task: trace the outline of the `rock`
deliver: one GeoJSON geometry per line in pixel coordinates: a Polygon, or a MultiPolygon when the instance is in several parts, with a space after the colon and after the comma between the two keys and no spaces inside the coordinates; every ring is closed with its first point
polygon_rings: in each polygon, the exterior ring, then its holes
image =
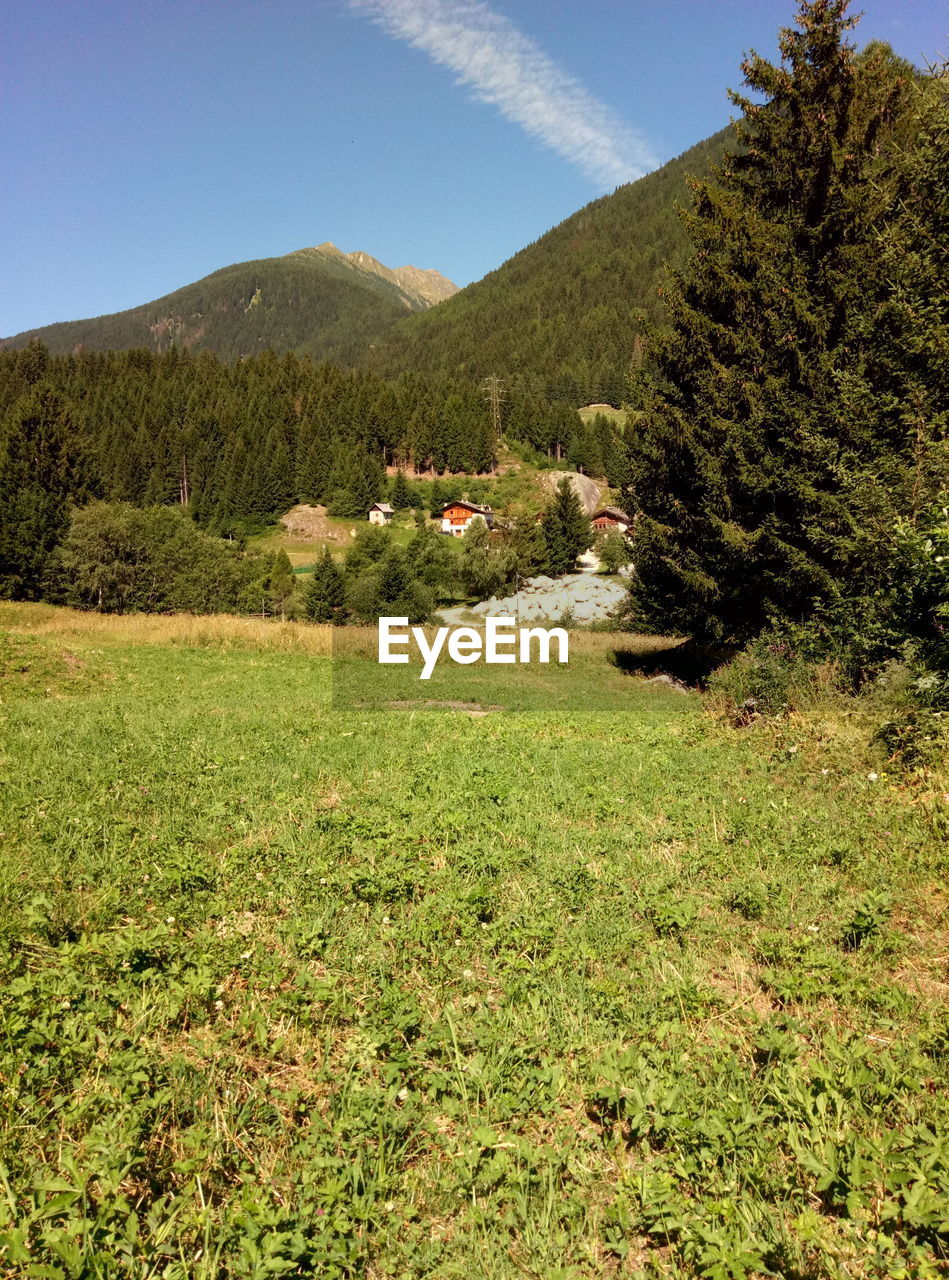
{"type": "Polygon", "coordinates": [[[690,692],[687,686],[666,673],[663,673],[649,678],[645,681],[650,684],[660,684],[669,688],[679,693],[686,694],[690,692]]]}
{"type": "Polygon", "coordinates": [[[560,482],[563,478],[567,478],[578,497],[586,513],[590,516],[601,504],[601,493],[600,486],[588,477],[574,472],[557,471],[542,472],[542,482],[545,488],[551,495],[555,493],[560,482]]]}

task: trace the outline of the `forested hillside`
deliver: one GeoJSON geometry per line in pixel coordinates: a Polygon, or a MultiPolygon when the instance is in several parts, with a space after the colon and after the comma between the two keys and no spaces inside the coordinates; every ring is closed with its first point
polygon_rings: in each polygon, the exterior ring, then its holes
{"type": "MultiPolygon", "coordinates": [[[[229,266],[148,304],[110,315],[49,325],[3,340],[2,346],[21,347],[38,338],[54,353],[68,353],[81,348],[93,351],[147,348],[160,354],[173,346],[195,350],[206,349],[228,360],[272,349],[351,363],[371,343],[409,311],[422,310],[431,302],[405,280],[405,271],[391,272],[365,255],[344,256],[330,244],[281,256],[229,266]]],[[[430,276],[449,291],[454,287],[437,274],[416,272],[416,276],[430,276]]]]}
{"type": "Polygon", "coordinates": [[[687,240],[675,204],[689,204],[688,176],[704,174],[723,153],[731,130],[724,129],[647,176],[587,205],[480,281],[471,285],[430,313],[404,319],[364,356],[368,366],[389,376],[407,368],[477,380],[492,374],[534,389],[545,398],[579,405],[593,401],[621,402],[626,396],[628,374],[637,357],[638,310],[654,321],[663,315],[658,276],[665,263],[680,264],[687,254],[687,240]]]}
{"type": "Polygon", "coordinates": [[[187,501],[193,515],[203,524],[223,531],[249,518],[271,516],[297,501],[326,502],[337,514],[364,516],[367,506],[381,496],[385,464],[411,454],[439,470],[482,472],[491,466],[496,451],[490,417],[476,388],[418,376],[387,382],[366,371],[346,372],[328,363],[317,365],[288,353],[280,358],[269,352],[227,365],[207,351],[196,355],[174,348],[160,355],[141,350],[53,357],[37,344],[21,351],[0,353],[0,438],[9,446],[16,439],[42,440],[53,434],[83,445],[95,461],[97,492],[110,499],[149,505],[187,501]]]}

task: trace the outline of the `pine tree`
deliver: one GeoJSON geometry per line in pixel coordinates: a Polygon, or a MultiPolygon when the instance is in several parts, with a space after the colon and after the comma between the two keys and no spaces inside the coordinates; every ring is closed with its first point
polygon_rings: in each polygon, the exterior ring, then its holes
{"type": "Polygon", "coordinates": [[[636,529],[634,604],[642,624],[711,640],[741,641],[758,632],[770,616],[804,619],[818,599],[834,597],[861,576],[892,513],[883,494],[861,495],[850,477],[870,473],[891,448],[863,417],[845,412],[840,381],[863,358],[854,317],[864,314],[881,268],[876,230],[887,196],[880,175],[905,119],[911,71],[881,45],[857,55],[844,36],[856,20],[847,17],[847,0],[806,0],[798,6],[798,28],[782,31],[778,67],[753,54],[742,64],[746,82],[765,102],[732,95],[745,117],[736,128],[738,145],[712,180],[697,184],[688,226],[695,252],[688,269],[672,277],[667,299],[673,324],[666,336],[650,334],[656,376],[634,436],[628,501],[641,513],[636,529]]]}
{"type": "Polygon", "coordinates": [[[39,385],[16,404],[0,445],[0,596],[17,599],[39,599],[48,557],[68,529],[71,507],[85,502],[99,491],[98,468],[85,440],[77,430],[65,400],[47,387],[39,385]]]}
{"type": "Polygon", "coordinates": [[[859,487],[884,486],[907,518],[914,522],[949,492],[949,63],[913,87],[911,112],[914,134],[909,144],[901,145],[892,170],[890,208],[879,238],[882,269],[876,284],[874,302],[853,317],[851,342],[859,346],[864,359],[841,377],[842,399],[850,413],[872,423],[874,433],[890,443],[890,466],[873,474],[854,477],[859,487]]]}
{"type": "Polygon", "coordinates": [[[328,547],[324,546],[321,556],[317,561],[311,578],[304,592],[303,603],[305,615],[310,621],[318,623],[337,623],[343,620],[345,599],[345,583],[343,575],[329,551],[328,547]]]}
{"type": "Polygon", "coordinates": [[[407,481],[404,471],[399,468],[392,484],[389,500],[394,509],[398,511],[407,509],[415,505],[411,489],[407,481]]]}
{"type": "Polygon", "coordinates": [[[266,602],[270,612],[283,615],[293,595],[296,584],[292,566],[285,551],[280,550],[270,555],[265,584],[266,602]]]}
{"type": "Polygon", "coordinates": [[[411,579],[411,574],[404,554],[398,547],[391,547],[380,563],[378,580],[380,605],[391,610],[406,595],[411,579]]]}
{"type": "Polygon", "coordinates": [[[577,557],[591,545],[593,538],[590,521],[584,510],[569,478],[564,476],[558,484],[554,499],[546,514],[543,527],[547,553],[547,564],[549,572],[556,574],[570,573],[575,569],[577,557]]]}
{"type": "Polygon", "coordinates": [[[508,572],[507,576],[512,579],[515,573],[522,578],[530,577],[543,569],[547,562],[547,548],[543,527],[532,514],[526,514],[517,517],[513,520],[506,550],[508,572]]]}

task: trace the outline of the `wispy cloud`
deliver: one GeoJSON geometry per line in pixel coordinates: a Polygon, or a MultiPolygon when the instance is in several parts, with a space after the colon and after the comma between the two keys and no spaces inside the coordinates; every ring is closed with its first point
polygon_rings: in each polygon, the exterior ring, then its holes
{"type": "Polygon", "coordinates": [[[609,187],[640,177],[659,162],[643,139],[550,58],[530,38],[481,0],[346,0],[351,10],[366,14],[386,32],[426,52],[437,63],[457,73],[458,82],[471,87],[476,98],[497,107],[503,116],[521,126],[526,132],[581,169],[597,185],[609,187]]]}

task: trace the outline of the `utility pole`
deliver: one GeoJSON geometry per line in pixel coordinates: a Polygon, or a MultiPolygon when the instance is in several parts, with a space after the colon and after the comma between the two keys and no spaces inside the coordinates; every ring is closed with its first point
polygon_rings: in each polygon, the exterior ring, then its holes
{"type": "Polygon", "coordinates": [[[501,435],[501,405],[507,394],[501,379],[495,375],[491,375],[483,380],[482,385],[483,392],[489,403],[496,439],[501,435]]]}
{"type": "Polygon", "coordinates": [[[507,394],[501,379],[494,374],[485,378],[482,383],[483,394],[489,403],[495,443],[500,440],[501,432],[501,405],[507,394]]]}

